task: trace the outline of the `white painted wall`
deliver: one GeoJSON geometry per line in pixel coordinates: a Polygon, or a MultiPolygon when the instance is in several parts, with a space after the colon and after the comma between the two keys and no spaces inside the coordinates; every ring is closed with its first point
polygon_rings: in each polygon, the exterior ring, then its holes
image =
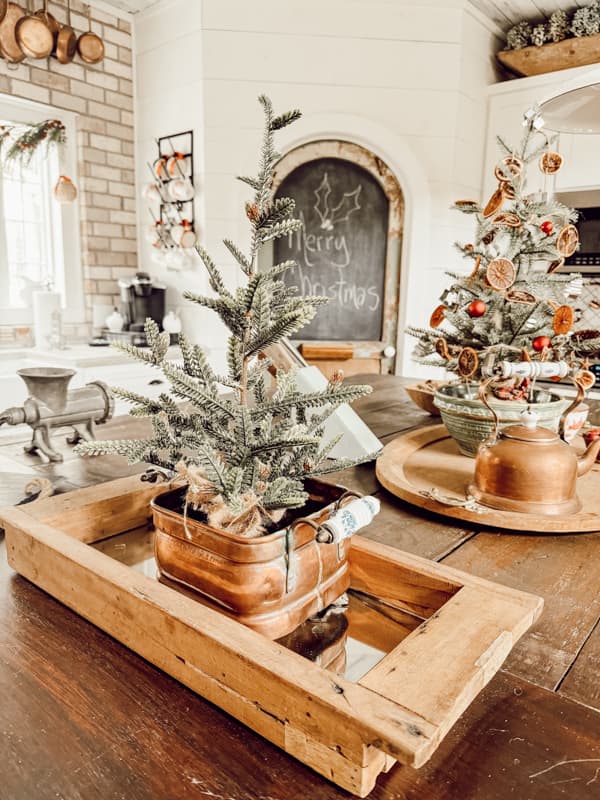
{"type": "MultiPolygon", "coordinates": [[[[264,91],[271,97],[277,110],[300,106],[304,114],[302,121],[281,133],[280,149],[323,136],[338,136],[362,144],[380,155],[397,174],[406,197],[406,224],[403,249],[400,326],[425,323],[447,279],[442,270],[458,265],[452,244],[465,233],[463,219],[448,207],[457,196],[479,196],[485,127],[484,88],[494,79],[490,54],[496,49],[492,35],[474,9],[462,0],[419,0],[259,0],[201,0],[183,15],[178,10],[193,5],[176,0],[168,7],[140,14],[136,29],[138,53],[138,165],[143,176],[153,136],[193,124],[202,147],[203,243],[216,256],[232,284],[237,280],[236,267],[220,242],[227,235],[244,244],[248,235],[242,207],[248,191],[234,176],[254,172],[262,116],[255,98],[264,91]]],[[[223,347],[222,333],[213,320],[195,309],[185,317],[196,338],[218,351],[223,347]]],[[[202,285],[201,271],[161,276],[174,287],[202,285]]],[[[414,342],[401,336],[398,371],[418,374],[409,356],[414,342]]],[[[140,243],[142,265],[149,245],[140,243]]],[[[146,222],[147,211],[141,209],[141,222],[146,222]]]]}

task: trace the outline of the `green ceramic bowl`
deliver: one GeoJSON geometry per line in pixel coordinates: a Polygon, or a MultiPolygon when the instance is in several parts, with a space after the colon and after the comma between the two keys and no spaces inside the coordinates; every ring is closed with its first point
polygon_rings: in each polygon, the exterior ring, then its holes
{"type": "MultiPolygon", "coordinates": [[[[488,409],[477,397],[478,384],[450,383],[442,386],[435,392],[434,402],[448,431],[457,443],[461,452],[466,456],[475,457],[479,446],[492,432],[494,421],[488,409]]],[[[534,389],[532,408],[539,417],[538,425],[557,432],[561,416],[571,401],[545,389],[534,389]]],[[[500,428],[520,422],[520,415],[529,405],[526,401],[502,400],[493,397],[488,400],[498,415],[500,428]]]]}

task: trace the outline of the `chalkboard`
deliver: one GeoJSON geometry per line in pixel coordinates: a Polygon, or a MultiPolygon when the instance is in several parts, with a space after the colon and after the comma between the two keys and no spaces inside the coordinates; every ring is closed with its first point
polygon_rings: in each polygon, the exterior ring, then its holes
{"type": "Polygon", "coordinates": [[[384,279],[386,256],[389,204],[383,189],[368,171],[349,161],[337,158],[318,158],[300,165],[283,180],[276,193],[276,197],[292,197],[296,202],[295,215],[305,223],[301,231],[276,240],[274,244],[275,263],[294,258],[298,265],[285,273],[284,279],[289,286],[297,286],[301,295],[315,294],[329,296],[329,303],[319,308],[313,321],[297,334],[298,338],[310,340],[365,341],[379,341],[382,335],[384,279]]]}

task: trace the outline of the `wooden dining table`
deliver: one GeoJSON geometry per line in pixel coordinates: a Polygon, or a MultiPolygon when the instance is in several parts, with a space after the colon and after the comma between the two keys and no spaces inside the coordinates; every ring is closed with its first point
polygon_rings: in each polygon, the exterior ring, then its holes
{"type": "MultiPolygon", "coordinates": [[[[300,800],[348,798],[347,794],[123,646],[11,570],[0,551],[0,800],[300,800]]],[[[543,597],[546,605],[540,619],[517,644],[499,672],[464,713],[427,764],[418,770],[398,765],[379,777],[372,800],[591,800],[600,798],[600,533],[551,535],[514,533],[432,515],[390,495],[377,482],[373,462],[335,474],[332,479],[354,490],[379,496],[382,511],[362,536],[543,597]]],[[[25,496],[24,485],[33,477],[49,479],[58,493],[143,471],[143,466],[127,466],[118,456],[78,459],[61,436],[54,439],[65,461],[51,465],[23,451],[27,433],[19,431],[0,440],[0,505],[14,504],[25,496]]],[[[402,377],[369,376],[374,392],[354,405],[357,412],[384,443],[411,429],[433,421],[407,398],[402,377]]],[[[145,420],[122,416],[106,424],[102,439],[142,435],[145,420]]],[[[600,425],[600,403],[592,403],[592,419],[600,425]]],[[[593,467],[600,492],[600,467],[593,467]]]]}

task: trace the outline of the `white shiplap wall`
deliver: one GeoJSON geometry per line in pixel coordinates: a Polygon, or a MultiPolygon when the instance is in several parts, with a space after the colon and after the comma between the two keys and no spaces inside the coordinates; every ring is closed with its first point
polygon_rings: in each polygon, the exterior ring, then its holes
{"type": "MultiPolygon", "coordinates": [[[[196,12],[188,25],[174,22],[175,34],[166,22],[178,19],[178,5],[186,6],[177,0],[165,11],[137,17],[139,129],[140,163],[145,157],[151,137],[188,124],[199,127],[204,159],[201,186],[205,215],[203,241],[219,258],[233,282],[236,271],[220,242],[223,236],[246,237],[242,208],[247,191],[233,176],[254,170],[262,116],[255,98],[263,91],[271,96],[277,109],[296,105],[304,111],[304,119],[279,141],[285,147],[312,136],[344,134],[379,153],[395,169],[407,197],[407,208],[400,326],[425,322],[446,279],[442,269],[457,266],[451,243],[467,233],[459,216],[447,208],[456,196],[479,196],[485,129],[484,89],[494,78],[491,55],[497,44],[481,16],[468,3],[457,0],[307,0],[203,1],[199,26],[196,12]],[[177,59],[182,74],[179,81],[168,59],[177,59]],[[190,54],[193,75],[183,57],[190,54]]],[[[220,332],[208,316],[195,323],[196,336],[218,349],[220,332]]],[[[192,274],[162,276],[175,285],[202,284],[201,271],[192,274]]],[[[415,373],[407,355],[413,343],[402,344],[403,354],[399,368],[415,373]]]]}

